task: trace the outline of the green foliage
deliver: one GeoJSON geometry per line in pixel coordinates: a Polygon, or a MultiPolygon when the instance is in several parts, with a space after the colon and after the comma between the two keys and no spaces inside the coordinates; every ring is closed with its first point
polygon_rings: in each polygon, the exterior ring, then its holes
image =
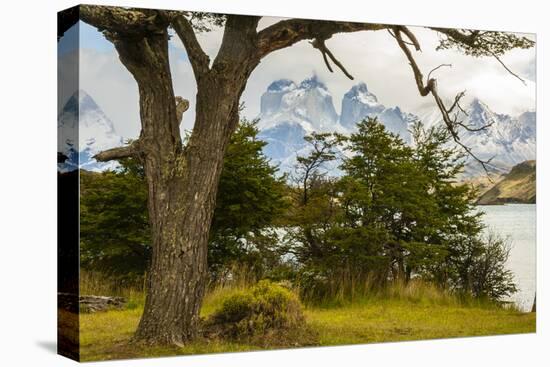
{"type": "Polygon", "coordinates": [[[224,168],[221,175],[209,244],[209,263],[212,270],[218,273],[230,263],[244,263],[257,270],[260,276],[264,273],[266,268],[275,266],[278,260],[278,256],[274,249],[276,238],[272,225],[288,205],[285,199],[286,186],[283,177],[276,178],[277,169],[269,163],[268,159],[263,155],[262,150],[266,143],[256,139],[258,130],[254,122],[243,121],[232,137],[224,158],[224,168]]]}
{"type": "Polygon", "coordinates": [[[127,159],[121,162],[122,168],[120,172],[105,172],[100,174],[82,171],[80,175],[81,183],[80,232],[81,236],[80,257],[82,266],[89,269],[93,269],[107,273],[113,273],[130,281],[142,275],[150,257],[150,244],[151,240],[149,227],[147,205],[147,188],[144,182],[143,170],[135,160],[127,159]]]}
{"type": "MultiPolygon", "coordinates": [[[[232,137],[224,159],[224,168],[221,175],[216,206],[211,230],[209,249],[209,263],[213,273],[218,276],[223,269],[235,262],[245,263],[263,273],[266,263],[274,264],[279,257],[273,252],[274,240],[271,224],[283,211],[286,205],[284,198],[284,178],[276,178],[276,168],[272,167],[261,151],[265,143],[255,138],[258,131],[254,123],[243,121],[232,137]]],[[[137,160],[127,159],[121,161],[122,170],[114,172],[95,173],[83,171],[81,175],[81,258],[83,267],[131,278],[143,276],[151,255],[151,241],[147,205],[148,192],[142,165],[137,160]]]]}
{"type": "Polygon", "coordinates": [[[498,57],[504,55],[504,53],[513,49],[527,49],[534,46],[535,42],[524,36],[519,36],[512,33],[493,31],[486,31],[462,29],[460,30],[452,30],[440,40],[437,50],[455,48],[467,55],[476,57],[487,56],[493,56],[498,57]]]}
{"type": "MultiPolygon", "coordinates": [[[[344,175],[337,181],[316,177],[315,184],[298,186],[291,215],[295,220],[288,226],[287,247],[299,264],[301,288],[306,290],[308,299],[336,299],[353,298],[355,293],[368,291],[374,287],[383,287],[387,281],[409,281],[414,277],[421,277],[445,287],[460,289],[479,297],[486,297],[497,300],[513,291],[511,280],[503,273],[505,256],[496,249],[500,246],[481,239],[482,223],[474,205],[475,194],[468,186],[457,184],[456,177],[463,167],[463,155],[448,145],[451,138],[446,130],[433,128],[425,130],[419,122],[413,126],[414,147],[408,146],[397,136],[388,132],[376,119],[369,118],[357,124],[357,131],[348,138],[338,137],[336,142],[349,153],[341,165],[344,175]],[[455,255],[473,251],[485,259],[492,258],[491,270],[479,270],[478,285],[471,284],[471,280],[459,275],[461,268],[474,266],[471,261],[455,255]],[[311,193],[303,200],[306,188],[311,193]]],[[[337,148],[326,136],[314,136],[317,145],[332,151],[337,148]]],[[[298,162],[317,162],[319,167],[322,159],[315,161],[314,152],[298,162]]]]}
{"type": "MultiPolygon", "coordinates": [[[[390,282],[409,282],[415,277],[474,297],[498,300],[516,291],[511,273],[504,267],[509,251],[505,242],[497,238],[482,238],[481,214],[475,208],[475,193],[468,186],[457,184],[456,177],[463,168],[463,155],[449,146],[450,136],[446,129],[424,129],[420,122],[411,127],[415,145],[409,147],[397,136],[386,131],[383,125],[370,118],[359,123],[356,132],[349,137],[326,134],[314,134],[305,138],[311,149],[305,157],[298,157],[293,178],[295,185],[289,187],[262,153],[265,142],[255,139],[258,132],[255,123],[244,121],[232,137],[225,156],[209,243],[209,264],[213,282],[239,282],[240,273],[245,274],[246,281],[265,278],[296,281],[306,301],[327,300],[341,302],[384,287],[390,282]],[[339,153],[346,151],[340,169],[344,174],[337,178],[327,176],[328,171],[334,167],[339,153]],[[282,244],[276,231],[282,227],[286,230],[282,244]]],[[[82,172],[81,260],[84,268],[114,274],[129,284],[139,282],[150,256],[150,236],[147,215],[147,191],[143,169],[136,160],[124,160],[120,171],[97,174],[82,172]]],[[[244,295],[233,300],[237,316],[251,300],[244,295]]]]}
{"type": "Polygon", "coordinates": [[[309,144],[310,150],[307,156],[298,156],[294,174],[292,178],[296,185],[292,193],[293,205],[289,209],[286,216],[287,233],[285,240],[285,251],[291,254],[302,264],[310,263],[312,259],[324,256],[322,252],[322,237],[318,235],[330,222],[334,214],[335,204],[332,200],[332,195],[335,181],[326,177],[328,171],[327,164],[336,160],[336,147],[339,141],[332,134],[322,133],[315,133],[305,137],[305,141],[309,144]]]}
{"type": "Polygon", "coordinates": [[[226,298],[219,309],[213,313],[207,321],[207,327],[213,329],[227,337],[238,338],[260,336],[276,331],[297,329],[305,327],[305,320],[302,306],[297,296],[288,289],[280,285],[264,280],[253,287],[233,294],[226,298]]]}
{"type": "Polygon", "coordinates": [[[455,242],[451,248],[450,256],[445,261],[446,272],[449,276],[449,283],[454,289],[478,298],[485,298],[496,300],[508,297],[517,291],[512,272],[506,268],[505,264],[508,260],[511,248],[507,242],[497,237],[492,233],[484,237],[476,237],[464,238],[460,241],[455,242]]]}

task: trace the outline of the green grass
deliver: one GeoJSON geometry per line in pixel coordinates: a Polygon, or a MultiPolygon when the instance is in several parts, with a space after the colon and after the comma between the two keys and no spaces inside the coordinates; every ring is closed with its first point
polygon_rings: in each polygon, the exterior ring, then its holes
{"type": "Polygon", "coordinates": [[[307,315],[310,325],[319,332],[321,345],[333,345],[367,343],[443,338],[503,334],[527,333],[535,331],[535,314],[495,308],[448,305],[430,305],[405,301],[388,300],[384,301],[377,300],[372,302],[331,309],[308,309],[307,315]]]}
{"type": "MultiPolygon", "coordinates": [[[[309,326],[318,333],[320,346],[442,338],[504,334],[528,333],[535,332],[536,313],[523,313],[513,308],[506,309],[484,302],[462,300],[428,286],[415,284],[405,287],[394,287],[371,296],[342,303],[306,307],[306,315],[309,326]]],[[[258,346],[221,340],[199,340],[183,347],[136,347],[128,343],[139,321],[143,307],[142,298],[138,296],[130,299],[132,306],[126,310],[80,315],[81,358],[83,361],[193,354],[231,352],[257,350],[258,346]]],[[[222,300],[237,289],[220,288],[211,292],[206,296],[202,312],[203,317],[208,316],[221,305],[222,300]]]]}

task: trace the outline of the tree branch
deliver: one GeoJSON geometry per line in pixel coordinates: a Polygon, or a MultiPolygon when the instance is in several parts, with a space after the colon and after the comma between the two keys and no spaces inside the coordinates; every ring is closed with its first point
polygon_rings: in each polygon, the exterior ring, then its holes
{"type": "Polygon", "coordinates": [[[476,57],[492,56],[499,62],[506,71],[519,80],[525,85],[525,80],[511,70],[500,58],[505,52],[515,48],[526,49],[533,47],[535,42],[525,37],[520,37],[514,34],[504,32],[471,30],[462,29],[429,28],[445,35],[447,38],[440,41],[440,45],[436,49],[447,49],[454,47],[466,54],[476,57]]]}
{"type": "Polygon", "coordinates": [[[513,76],[517,78],[519,80],[525,85],[527,85],[524,79],[522,78],[517,74],[512,71],[500,58],[500,57],[493,52],[490,52],[494,58],[498,61],[505,70],[513,76]]]}
{"type": "Polygon", "coordinates": [[[188,19],[183,14],[172,18],[171,24],[184,46],[196,77],[203,75],[209,70],[210,60],[209,56],[204,52],[197,39],[194,31],[188,19]]]}
{"type": "Polygon", "coordinates": [[[457,106],[465,115],[468,115],[462,108],[460,105],[460,99],[464,98],[465,92],[466,91],[462,91],[455,96],[455,99],[452,105],[447,109],[447,113],[451,113],[457,106]]]}
{"type": "Polygon", "coordinates": [[[80,5],[80,18],[85,22],[96,27],[100,31],[106,31],[110,33],[119,33],[129,35],[143,35],[155,33],[167,25],[165,21],[158,17],[159,13],[155,10],[117,7],[112,6],[84,5],[80,5]]]}
{"type": "Polygon", "coordinates": [[[433,30],[440,33],[444,34],[452,38],[457,41],[469,46],[473,45],[473,44],[479,33],[475,33],[473,32],[469,34],[462,32],[458,29],[445,28],[437,27],[430,27],[429,29],[433,30]]]}
{"type": "Polygon", "coordinates": [[[428,74],[427,78],[428,80],[431,79],[431,74],[439,69],[443,67],[452,67],[452,64],[441,64],[431,70],[428,74]]]}
{"type": "MultiPolygon", "coordinates": [[[[387,30],[390,35],[394,38],[396,38],[396,36],[394,32],[390,29],[387,30]]],[[[406,44],[411,46],[415,46],[412,42],[408,41],[401,40],[406,44]]]]}
{"type": "Polygon", "coordinates": [[[257,46],[257,29],[261,16],[235,15],[227,15],[221,44],[218,53],[215,58],[212,65],[212,69],[219,73],[227,73],[228,70],[227,65],[242,62],[247,62],[255,59],[259,60],[257,54],[258,51],[257,46]],[[235,42],[240,43],[239,47],[235,47],[235,42]]]}
{"type": "Polygon", "coordinates": [[[101,162],[107,162],[107,161],[123,159],[124,158],[135,157],[139,155],[141,151],[139,140],[136,140],[128,145],[121,147],[114,148],[103,151],[93,156],[94,159],[101,162]]]}
{"type": "Polygon", "coordinates": [[[414,46],[416,51],[421,51],[421,48],[418,40],[414,34],[405,26],[401,26],[400,28],[402,32],[406,35],[414,46]]]}
{"type": "MultiPolygon", "coordinates": [[[[437,90],[437,84],[436,79],[430,77],[432,73],[441,67],[449,65],[443,64],[438,66],[430,71],[426,85],[424,85],[423,75],[406,43],[402,38],[401,33],[406,33],[401,25],[394,27],[394,37],[397,41],[399,46],[406,56],[413,71],[418,90],[422,96],[432,95],[441,114],[444,122],[455,143],[464,149],[466,153],[480,164],[489,177],[489,172],[488,167],[492,159],[486,160],[480,159],[471,149],[461,142],[457,127],[462,127],[469,131],[480,131],[489,128],[490,124],[474,130],[458,120],[458,113],[455,114],[454,118],[450,118],[450,114],[457,108],[464,112],[460,104],[460,100],[465,95],[465,91],[456,95],[453,104],[447,109],[437,90]]],[[[414,43],[409,35],[407,37],[414,43]]],[[[414,47],[420,49],[419,45],[414,47]]]]}
{"type": "Polygon", "coordinates": [[[394,26],[393,29],[395,38],[399,46],[402,50],[407,58],[412,69],[418,90],[421,96],[425,96],[429,94],[435,87],[436,79],[429,79],[424,86],[424,78],[422,73],[411,52],[403,39],[401,35],[403,28],[402,26],[394,26]]]}
{"type": "Polygon", "coordinates": [[[330,72],[334,72],[327,58],[327,55],[333,61],[335,65],[339,67],[341,70],[349,79],[354,80],[354,78],[345,68],[342,64],[333,54],[327,47],[325,43],[324,39],[319,38],[315,38],[311,43],[314,48],[318,49],[321,53],[324,61],[326,65],[330,72]]]}
{"type": "Polygon", "coordinates": [[[264,29],[258,33],[258,45],[259,57],[262,58],[270,53],[290,46],[301,41],[311,39],[320,38],[325,40],[338,33],[345,33],[361,31],[372,31],[385,29],[390,26],[382,24],[376,24],[311,20],[303,19],[289,19],[280,21],[264,29]]]}

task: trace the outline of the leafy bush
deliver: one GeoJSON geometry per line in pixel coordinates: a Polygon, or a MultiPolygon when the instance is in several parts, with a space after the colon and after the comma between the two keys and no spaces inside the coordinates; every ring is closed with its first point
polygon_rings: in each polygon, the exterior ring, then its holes
{"type": "Polygon", "coordinates": [[[253,342],[265,343],[268,339],[269,345],[310,345],[316,343],[312,334],[307,328],[303,311],[303,307],[297,295],[284,286],[264,280],[251,288],[230,295],[223,301],[220,308],[212,314],[206,322],[207,334],[211,337],[219,336],[236,339],[247,339],[253,342]]]}
{"type": "Polygon", "coordinates": [[[511,250],[510,243],[500,238],[493,233],[489,233],[486,237],[480,237],[466,238],[454,244],[451,254],[445,267],[451,275],[449,281],[455,290],[473,295],[478,298],[487,298],[496,301],[501,301],[518,291],[513,274],[506,266],[511,250]]]}

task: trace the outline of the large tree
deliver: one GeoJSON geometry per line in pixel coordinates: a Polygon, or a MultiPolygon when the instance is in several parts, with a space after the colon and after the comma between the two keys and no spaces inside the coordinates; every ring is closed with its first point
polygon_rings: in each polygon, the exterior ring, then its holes
{"type": "MultiPolygon", "coordinates": [[[[138,83],[141,126],[140,138],[128,146],[103,152],[96,156],[97,160],[104,161],[132,156],[143,160],[148,187],[148,207],[152,232],[153,250],[145,308],[134,339],[150,343],[183,343],[196,335],[207,270],[207,245],[224,152],[238,121],[239,101],[250,75],[265,56],[304,40],[311,40],[312,46],[319,50],[327,66],[332,70],[331,62],[351,78],[350,74],[327,47],[325,41],[335,34],[363,31],[389,31],[410,62],[420,94],[433,96],[453,137],[459,142],[457,130],[463,124],[451,115],[459,108],[459,95],[451,106],[446,106],[437,92],[435,79],[428,77],[426,82],[409,46],[419,52],[420,43],[408,27],[391,25],[294,19],[282,20],[262,30],[257,30],[260,16],[225,15],[99,6],[80,6],[80,19],[98,28],[115,47],[123,64],[138,83]],[[173,28],[184,44],[197,83],[196,116],[192,133],[188,142],[183,149],[179,126],[182,115],[189,105],[185,100],[174,95],[168,53],[169,27],[173,28]],[[196,32],[204,31],[210,22],[224,27],[224,34],[218,54],[212,62],[197,41],[196,32]]],[[[442,36],[441,47],[456,47],[473,56],[500,56],[509,49],[532,47],[533,41],[505,33],[435,28],[430,28],[442,36]]]]}

